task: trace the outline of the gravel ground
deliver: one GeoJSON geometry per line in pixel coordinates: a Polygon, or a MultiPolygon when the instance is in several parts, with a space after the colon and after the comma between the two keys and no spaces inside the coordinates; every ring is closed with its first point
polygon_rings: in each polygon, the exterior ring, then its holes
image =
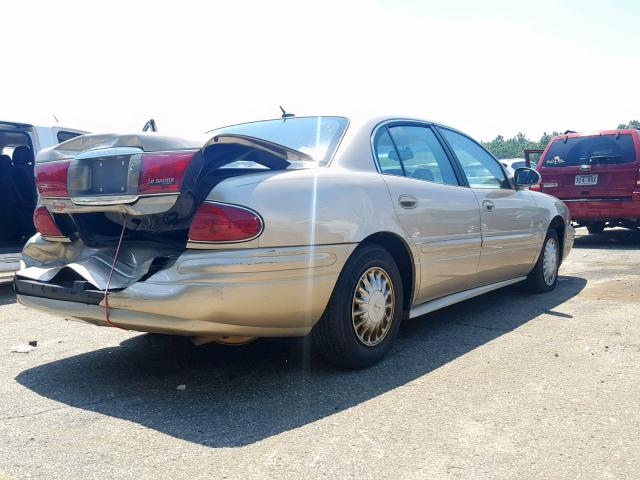
{"type": "Polygon", "coordinates": [[[562,268],[557,290],[546,295],[529,295],[516,285],[406,323],[391,355],[377,367],[357,372],[337,371],[311,358],[303,341],[260,341],[234,350],[215,345],[196,348],[181,339],[119,331],[61,320],[17,306],[10,286],[0,286],[0,480],[19,478],[105,479],[210,478],[550,478],[640,478],[640,234],[619,230],[588,237],[579,229],[575,248],[562,268]],[[29,354],[11,353],[11,347],[37,339],[38,347],[29,354]]]}

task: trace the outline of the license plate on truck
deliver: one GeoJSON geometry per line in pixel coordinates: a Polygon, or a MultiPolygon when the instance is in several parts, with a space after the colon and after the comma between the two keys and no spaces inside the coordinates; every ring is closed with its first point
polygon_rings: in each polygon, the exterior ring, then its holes
{"type": "Polygon", "coordinates": [[[592,174],[588,175],[576,175],[575,178],[575,185],[596,185],[598,182],[598,175],[596,174],[592,174]]]}

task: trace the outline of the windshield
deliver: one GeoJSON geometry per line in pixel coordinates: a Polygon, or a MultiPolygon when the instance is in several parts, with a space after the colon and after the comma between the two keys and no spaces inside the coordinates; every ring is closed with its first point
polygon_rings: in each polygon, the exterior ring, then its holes
{"type": "Polygon", "coordinates": [[[543,167],[557,167],[587,165],[633,163],[636,159],[634,143],[631,134],[589,136],[555,140],[548,150],[543,163],[543,167]]]}
{"type": "Polygon", "coordinates": [[[223,133],[243,135],[259,138],[282,145],[309,155],[320,164],[328,163],[335,151],[346,129],[348,121],[343,117],[328,117],[315,116],[311,117],[295,117],[283,119],[260,121],[223,127],[212,131],[215,136],[223,133]]]}

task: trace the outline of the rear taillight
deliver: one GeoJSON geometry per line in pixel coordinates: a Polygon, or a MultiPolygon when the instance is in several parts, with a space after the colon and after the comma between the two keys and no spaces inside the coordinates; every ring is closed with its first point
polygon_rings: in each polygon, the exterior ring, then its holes
{"type": "Polygon", "coordinates": [[[194,217],[189,232],[189,240],[199,242],[232,242],[247,241],[259,236],[263,229],[263,223],[261,217],[255,212],[249,209],[233,205],[209,202],[201,204],[194,217]]]}
{"type": "Polygon", "coordinates": [[[43,235],[49,237],[65,237],[57,226],[51,214],[45,206],[39,206],[34,210],[33,220],[37,231],[43,235]]]}
{"type": "Polygon", "coordinates": [[[71,162],[68,159],[63,161],[49,162],[35,165],[34,171],[38,192],[45,197],[68,197],[67,182],[67,174],[71,162]]]}
{"type": "Polygon", "coordinates": [[[140,176],[139,181],[138,193],[142,194],[157,193],[168,193],[179,192],[187,169],[196,152],[190,151],[188,152],[171,152],[149,153],[142,155],[140,176]]]}
{"type": "Polygon", "coordinates": [[[538,191],[538,192],[542,191],[542,188],[540,184],[533,184],[535,185],[531,185],[530,190],[533,191],[538,191]]]}
{"type": "Polygon", "coordinates": [[[637,178],[636,183],[636,184],[639,188],[640,186],[640,171],[639,169],[637,178]]]}

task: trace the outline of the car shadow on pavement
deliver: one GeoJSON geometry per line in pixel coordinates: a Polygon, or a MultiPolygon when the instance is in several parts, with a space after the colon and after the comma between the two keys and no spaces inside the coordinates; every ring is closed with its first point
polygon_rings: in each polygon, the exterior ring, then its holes
{"type": "MultiPolygon", "coordinates": [[[[542,314],[551,312],[585,288],[585,278],[562,276],[555,291],[542,295],[529,294],[517,285],[482,296],[405,323],[395,346],[385,360],[372,368],[358,371],[346,371],[333,368],[311,355],[306,340],[261,340],[242,347],[224,347],[216,344],[199,347],[192,346],[188,340],[176,337],[144,334],[128,339],[118,346],[85,353],[44,364],[21,372],[16,378],[19,383],[38,394],[66,405],[130,421],[175,437],[210,447],[235,447],[247,445],[322,419],[395,389],[426,375],[472,350],[512,331],[542,314]],[[185,390],[178,390],[177,385],[185,385],[185,390]]],[[[564,322],[566,318],[554,316],[552,321],[564,322]]]]}
{"type": "Polygon", "coordinates": [[[581,228],[577,230],[574,248],[580,249],[582,248],[595,249],[632,250],[640,250],[640,231],[636,230],[631,230],[619,228],[613,229],[607,229],[601,233],[595,234],[588,234],[585,228],[581,228]]]}

